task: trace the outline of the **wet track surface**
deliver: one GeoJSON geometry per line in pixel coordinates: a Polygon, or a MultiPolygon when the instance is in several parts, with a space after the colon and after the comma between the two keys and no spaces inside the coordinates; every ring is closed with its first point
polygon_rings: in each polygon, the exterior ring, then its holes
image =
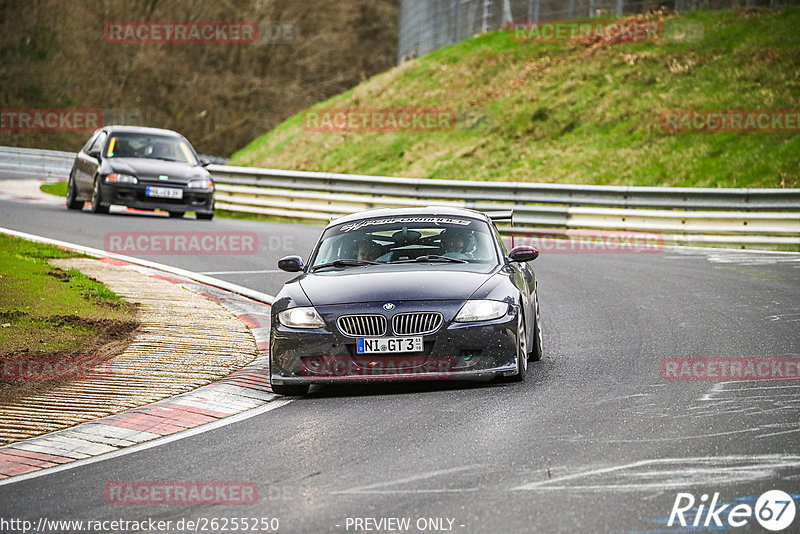
{"type": "MultiPolygon", "coordinates": [[[[228,426],[146,450],[57,473],[0,486],[0,517],[31,519],[140,519],[171,520],[206,518],[279,518],[279,532],[368,532],[365,522],[359,530],[354,518],[410,518],[409,532],[679,532],[665,525],[678,493],[719,495],[719,503],[749,502],[768,489],[800,494],[800,381],[666,381],[658,371],[663,358],[800,357],[800,255],[664,249],[651,254],[544,254],[532,264],[538,276],[545,342],[545,358],[531,366],[524,384],[410,384],[322,388],[283,407],[228,426]],[[104,502],[104,486],[119,481],[213,481],[254,481],[259,487],[258,503],[247,506],[113,506],[104,502]]],[[[256,232],[261,250],[251,255],[132,255],[201,272],[274,295],[291,275],[277,271],[276,259],[289,254],[307,256],[321,227],[218,219],[213,221],[175,220],[144,214],[93,215],[66,211],[63,206],[0,200],[0,226],[99,248],[107,232],[188,231],[256,232]]],[[[738,532],[764,531],[753,521],[738,532]]]]}

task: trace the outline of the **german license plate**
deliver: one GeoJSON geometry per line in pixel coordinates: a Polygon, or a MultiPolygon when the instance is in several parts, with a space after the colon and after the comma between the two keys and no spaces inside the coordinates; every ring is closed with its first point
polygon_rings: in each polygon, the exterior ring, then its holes
{"type": "Polygon", "coordinates": [[[151,197],[167,198],[176,199],[182,199],[183,191],[182,189],[159,187],[152,187],[148,186],[146,189],[146,196],[151,197]]]}
{"type": "Polygon", "coordinates": [[[416,337],[384,338],[357,338],[357,354],[376,353],[392,353],[423,352],[423,339],[420,335],[416,337]]]}

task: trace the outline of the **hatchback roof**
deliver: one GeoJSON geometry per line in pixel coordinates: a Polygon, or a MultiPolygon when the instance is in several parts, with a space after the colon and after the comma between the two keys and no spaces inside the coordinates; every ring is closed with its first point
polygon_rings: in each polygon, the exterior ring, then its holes
{"type": "Polygon", "coordinates": [[[112,133],[135,133],[155,135],[165,135],[183,137],[182,135],[174,131],[166,129],[147,127],[123,125],[109,125],[102,128],[112,133]]]}

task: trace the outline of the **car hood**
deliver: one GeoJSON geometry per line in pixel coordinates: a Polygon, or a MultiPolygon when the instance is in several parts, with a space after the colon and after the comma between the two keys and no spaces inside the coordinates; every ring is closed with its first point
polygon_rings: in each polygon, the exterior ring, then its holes
{"type": "Polygon", "coordinates": [[[378,266],[352,267],[339,271],[328,270],[302,275],[298,282],[313,305],[320,306],[348,303],[375,302],[385,302],[401,300],[466,300],[490,277],[497,266],[483,265],[470,266],[470,270],[465,270],[463,266],[407,266],[378,266]]]}
{"type": "Polygon", "coordinates": [[[115,172],[136,175],[140,180],[162,182],[166,184],[173,183],[185,184],[192,179],[209,177],[208,172],[202,167],[179,162],[174,162],[162,160],[141,158],[113,158],[106,161],[115,172]],[[161,176],[168,176],[166,180],[158,178],[161,176]]]}

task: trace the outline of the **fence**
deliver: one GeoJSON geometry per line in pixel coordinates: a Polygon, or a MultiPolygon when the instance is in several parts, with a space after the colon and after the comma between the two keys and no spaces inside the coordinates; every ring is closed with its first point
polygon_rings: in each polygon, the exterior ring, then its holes
{"type": "Polygon", "coordinates": [[[696,9],[716,9],[738,7],[767,7],[774,8],[796,3],[792,0],[673,0],[657,1],[635,0],[400,0],[398,63],[409,57],[417,57],[447,45],[462,41],[474,35],[503,28],[513,21],[559,20],[607,15],[621,16],[644,13],[664,7],[680,13],[696,9]]]}
{"type": "MultiPolygon", "coordinates": [[[[665,243],[800,250],[800,189],[725,189],[568,185],[539,183],[479,182],[352,175],[210,165],[216,184],[216,208],[225,210],[298,220],[327,221],[332,217],[372,208],[443,205],[489,211],[513,209],[515,213],[515,233],[559,236],[570,230],[645,232],[658,233],[665,243]]],[[[74,157],[73,153],[0,147],[0,170],[38,173],[42,176],[67,177],[74,157]]]]}

